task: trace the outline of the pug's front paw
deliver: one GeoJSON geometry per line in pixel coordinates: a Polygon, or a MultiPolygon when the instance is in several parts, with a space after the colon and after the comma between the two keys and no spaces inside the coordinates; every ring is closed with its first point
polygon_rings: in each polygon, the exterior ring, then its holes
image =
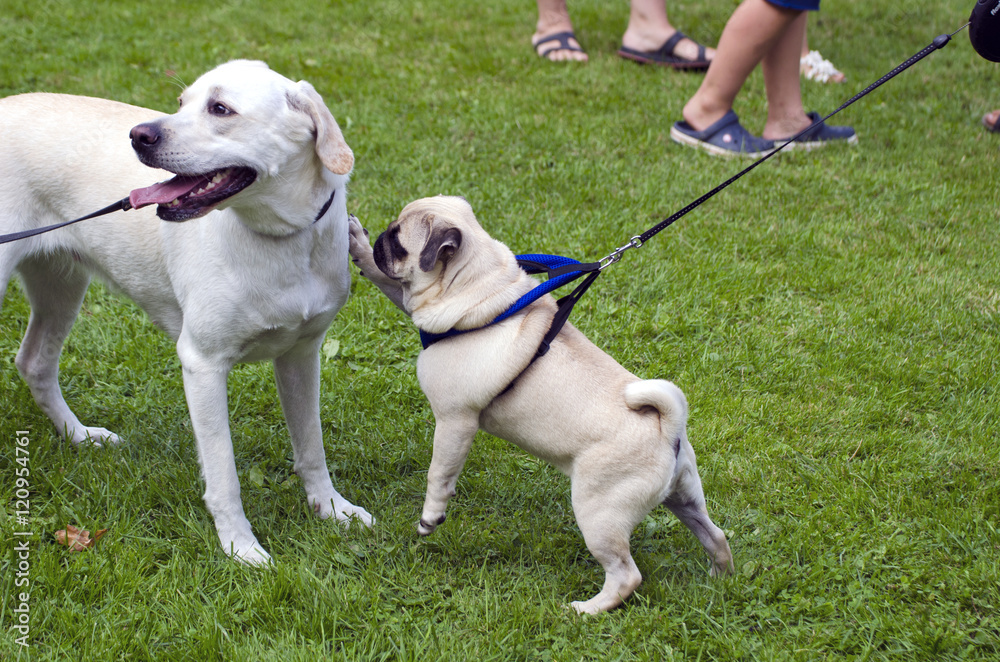
{"type": "Polygon", "coordinates": [[[443,513],[434,523],[429,523],[426,519],[422,518],[419,521],[417,525],[417,530],[420,536],[425,536],[430,535],[439,525],[445,522],[446,517],[443,513]]]}
{"type": "MultiPolygon", "coordinates": [[[[372,248],[369,242],[369,233],[355,216],[349,215],[349,252],[352,260],[359,269],[371,268],[372,264],[372,248]]],[[[365,276],[362,270],[361,276],[365,276]]]]}

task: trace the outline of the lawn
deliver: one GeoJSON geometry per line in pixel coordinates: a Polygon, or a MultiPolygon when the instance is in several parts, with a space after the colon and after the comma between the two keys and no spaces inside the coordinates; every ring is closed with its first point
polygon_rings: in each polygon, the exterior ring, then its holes
{"type": "MultiPolygon", "coordinates": [[[[980,116],[1000,105],[1000,66],[977,57],[963,31],[947,46],[834,118],[857,129],[861,144],[773,158],[605,272],[574,312],[574,323],[636,375],[675,380],[691,402],[690,428],[711,513],[730,539],[737,573],[715,580],[697,540],[664,509],[654,511],[635,531],[631,546],[645,581],[624,607],[598,617],[579,618],[564,606],[598,591],[604,574],[586,550],[573,518],[566,478],[503,441],[479,434],[444,525],[426,540],[416,536],[434,423],[414,375],[419,343],[410,321],[361,278],[329,332],[323,360],[322,412],[328,459],[340,492],[379,519],[373,530],[312,519],[297,480],[269,364],[239,366],[229,379],[231,421],[247,516],[277,565],[265,571],[243,568],[224,556],[201,498],[203,490],[174,347],[136,307],[95,284],[63,352],[61,383],[81,420],[117,431],[125,442],[116,448],[72,448],[61,442],[17,374],[13,360],[30,312],[18,284],[10,283],[0,316],[0,528],[0,658],[7,660],[635,660],[1000,659],[1000,232],[1000,137],[982,130],[980,116]],[[72,554],[54,538],[68,524],[107,531],[94,549],[72,554]],[[30,538],[19,538],[17,471],[30,463],[30,538]],[[23,611],[29,613],[28,648],[17,644],[23,611]]],[[[327,100],[357,158],[347,207],[374,233],[382,230],[409,200],[440,193],[464,195],[487,230],[519,252],[550,252],[588,261],[599,258],[731,176],[742,166],[676,146],[667,134],[702,77],[636,65],[614,56],[629,13],[625,3],[578,0],[569,4],[590,64],[558,66],[540,61],[529,48],[536,7],[529,1],[248,2],[3,0],[0,12],[0,96],[32,91],[90,94],[172,112],[179,88],[219,63],[235,58],[261,59],[286,76],[310,81],[327,100]]],[[[828,0],[810,23],[809,41],[849,76],[842,86],[803,82],[805,106],[825,114],[968,17],[973,0],[909,4],[828,0]]],[[[686,32],[713,45],[736,2],[670,2],[670,16],[686,32]]],[[[763,80],[755,72],[735,107],[748,129],[759,132],[766,114],[763,80]]]]}

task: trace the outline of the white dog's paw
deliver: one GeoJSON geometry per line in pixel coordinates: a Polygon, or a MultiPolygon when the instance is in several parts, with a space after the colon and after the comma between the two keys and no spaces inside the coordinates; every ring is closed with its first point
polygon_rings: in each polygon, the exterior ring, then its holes
{"type": "Polygon", "coordinates": [[[568,606],[571,608],[578,614],[583,615],[595,615],[603,612],[607,610],[598,603],[596,599],[592,599],[587,601],[574,601],[568,606]]]}
{"type": "Polygon", "coordinates": [[[361,522],[367,528],[371,528],[375,523],[375,519],[363,508],[345,502],[346,505],[337,510],[336,515],[338,521],[347,522],[354,520],[361,522]]]}
{"type": "Polygon", "coordinates": [[[121,441],[118,435],[104,428],[94,427],[84,427],[80,428],[74,428],[68,436],[69,441],[76,446],[83,446],[90,445],[96,447],[101,447],[106,444],[114,445],[118,445],[121,441]]]}
{"type": "Polygon", "coordinates": [[[343,522],[358,521],[369,529],[374,525],[375,519],[363,508],[354,505],[338,495],[329,500],[311,500],[314,513],[322,519],[334,518],[338,521],[343,522]]]}
{"type": "Polygon", "coordinates": [[[225,547],[227,553],[235,560],[246,565],[256,567],[263,567],[273,564],[272,558],[254,538],[251,542],[244,542],[238,545],[235,540],[225,547]]]}
{"type": "Polygon", "coordinates": [[[418,522],[416,527],[419,535],[424,536],[430,535],[438,526],[446,521],[446,516],[443,514],[437,517],[422,517],[418,522]]]}

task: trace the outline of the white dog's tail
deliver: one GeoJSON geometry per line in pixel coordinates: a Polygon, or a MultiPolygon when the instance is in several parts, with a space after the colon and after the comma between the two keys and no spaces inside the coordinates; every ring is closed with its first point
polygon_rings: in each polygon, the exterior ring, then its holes
{"type": "Polygon", "coordinates": [[[685,395],[675,384],[666,380],[645,380],[629,383],[624,390],[624,398],[627,405],[634,410],[638,410],[644,407],[653,407],[660,413],[660,426],[663,437],[674,443],[684,435],[688,414],[688,405],[685,395]]]}

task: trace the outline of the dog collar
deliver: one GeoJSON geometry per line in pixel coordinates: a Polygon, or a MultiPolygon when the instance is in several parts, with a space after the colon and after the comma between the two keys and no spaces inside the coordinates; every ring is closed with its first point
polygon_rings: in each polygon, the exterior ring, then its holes
{"type": "Polygon", "coordinates": [[[461,330],[452,329],[442,333],[431,333],[420,329],[420,339],[424,349],[444,339],[483,329],[507,319],[516,314],[545,295],[587,273],[591,273],[590,277],[572,294],[559,300],[559,311],[554,318],[552,326],[544,338],[536,356],[540,356],[547,352],[549,345],[564,324],[573,305],[600,272],[601,263],[582,263],[568,257],[540,254],[516,255],[519,266],[529,274],[547,273],[548,279],[518,299],[505,311],[484,326],[473,329],[461,330]]]}
{"type": "Polygon", "coordinates": [[[314,220],[314,224],[320,221],[323,216],[324,216],[331,206],[334,200],[336,193],[337,189],[335,187],[327,201],[324,204],[319,211],[314,220]]]}

